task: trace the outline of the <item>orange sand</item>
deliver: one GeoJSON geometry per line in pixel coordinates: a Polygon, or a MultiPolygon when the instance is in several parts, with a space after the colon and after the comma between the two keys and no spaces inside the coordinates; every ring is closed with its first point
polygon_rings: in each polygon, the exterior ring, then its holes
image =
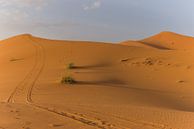
{"type": "Polygon", "coordinates": [[[79,41],[62,41],[42,39],[26,34],[7,39],[0,42],[0,115],[0,129],[51,129],[55,128],[60,129],[95,129],[99,128],[104,129],[194,129],[194,78],[194,38],[180,35],[170,32],[164,32],[146,39],[138,41],[128,41],[117,44],[79,41]],[[59,83],[64,76],[72,76],[78,83],[71,85],[59,83]],[[73,69],[66,69],[67,65],[73,62],[76,67],[73,69]]]}

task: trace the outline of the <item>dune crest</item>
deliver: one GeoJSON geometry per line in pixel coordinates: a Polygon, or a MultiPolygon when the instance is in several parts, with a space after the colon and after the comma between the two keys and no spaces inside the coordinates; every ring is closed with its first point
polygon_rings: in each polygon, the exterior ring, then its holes
{"type": "Polygon", "coordinates": [[[146,38],[142,40],[136,41],[130,42],[132,41],[127,41],[120,43],[122,44],[132,46],[139,46],[147,48],[149,47],[161,49],[172,50],[187,50],[194,49],[194,37],[191,37],[179,34],[172,32],[165,31],[163,32],[162,32],[153,36],[146,38]]]}
{"type": "Polygon", "coordinates": [[[162,32],[158,34],[142,40],[140,41],[151,45],[156,45],[160,47],[161,45],[161,47],[165,47],[169,49],[173,49],[180,50],[186,49],[186,50],[194,48],[194,38],[192,37],[182,35],[171,32],[162,32]]]}
{"type": "Polygon", "coordinates": [[[154,49],[158,49],[145,43],[139,41],[135,41],[129,40],[130,41],[126,41],[119,43],[122,45],[132,46],[137,47],[145,48],[154,49]]]}

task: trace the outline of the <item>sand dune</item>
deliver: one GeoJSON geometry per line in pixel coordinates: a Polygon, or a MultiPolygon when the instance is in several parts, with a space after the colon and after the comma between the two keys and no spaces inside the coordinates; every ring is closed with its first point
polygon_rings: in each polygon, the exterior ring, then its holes
{"type": "Polygon", "coordinates": [[[162,32],[158,34],[142,40],[138,41],[132,41],[134,42],[138,42],[137,43],[137,44],[134,43],[133,43],[133,45],[131,41],[127,41],[120,43],[123,44],[133,46],[138,46],[140,45],[136,45],[139,44],[141,44],[140,46],[148,47],[148,46],[151,47],[162,49],[173,49],[177,50],[181,49],[182,50],[187,49],[185,50],[189,49],[193,49],[194,47],[194,38],[192,37],[182,35],[171,32],[162,32]]]}
{"type": "Polygon", "coordinates": [[[161,32],[161,33],[146,39],[140,41],[153,45],[160,44],[157,46],[159,46],[170,49],[187,49],[194,48],[194,38],[192,37],[185,36],[171,32],[161,32]]]}
{"type": "Polygon", "coordinates": [[[194,82],[193,78],[194,74],[194,53],[192,50],[194,38],[183,36],[169,32],[163,32],[155,36],[139,41],[131,41],[121,42],[125,45],[84,41],[63,41],[38,38],[28,34],[20,35],[4,40],[0,42],[0,101],[1,101],[0,108],[0,129],[17,129],[21,128],[30,129],[50,129],[54,128],[65,129],[95,129],[99,128],[106,129],[194,129],[194,91],[193,86],[194,82]],[[74,78],[77,83],[72,85],[60,83],[61,79],[66,76],[70,76],[74,78]],[[68,63],[74,63],[73,69],[67,69],[68,63]]]}

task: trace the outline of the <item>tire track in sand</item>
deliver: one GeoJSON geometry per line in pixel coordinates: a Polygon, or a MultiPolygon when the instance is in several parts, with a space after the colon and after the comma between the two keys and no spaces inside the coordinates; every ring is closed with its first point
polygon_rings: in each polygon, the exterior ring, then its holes
{"type": "Polygon", "coordinates": [[[14,97],[16,96],[19,91],[20,90],[24,90],[24,88],[23,88],[27,83],[29,80],[30,78],[31,80],[34,71],[35,71],[38,64],[38,55],[39,57],[38,50],[38,46],[36,45],[37,44],[31,43],[35,49],[35,60],[32,68],[27,74],[24,78],[15,88],[10,95],[7,100],[8,103],[14,103],[15,101],[14,97]]]}

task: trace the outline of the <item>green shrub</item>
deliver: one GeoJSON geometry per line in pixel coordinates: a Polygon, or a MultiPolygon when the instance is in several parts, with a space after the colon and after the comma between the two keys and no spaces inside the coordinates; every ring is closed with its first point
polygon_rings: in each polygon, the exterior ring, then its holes
{"type": "Polygon", "coordinates": [[[77,82],[70,76],[66,76],[68,77],[63,77],[61,81],[62,84],[73,84],[77,82]]]}
{"type": "Polygon", "coordinates": [[[67,66],[68,69],[73,69],[74,67],[74,63],[69,63],[67,66]]]}

